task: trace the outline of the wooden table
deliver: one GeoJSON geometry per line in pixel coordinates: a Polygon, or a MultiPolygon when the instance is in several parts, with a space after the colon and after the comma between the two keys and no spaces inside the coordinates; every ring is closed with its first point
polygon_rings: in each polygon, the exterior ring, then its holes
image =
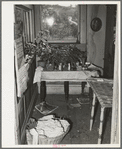
{"type": "MultiPolygon", "coordinates": [[[[45,101],[46,93],[46,82],[64,82],[64,85],[65,99],[68,104],[69,90],[69,81],[74,82],[82,82],[82,89],[83,91],[85,81],[86,82],[88,82],[93,91],[93,101],[91,113],[90,126],[90,130],[92,129],[93,121],[94,112],[95,106],[96,96],[101,106],[101,113],[100,120],[99,135],[98,142],[100,145],[101,141],[102,131],[104,115],[104,109],[107,108],[111,108],[112,106],[112,98],[113,92],[112,88],[113,84],[110,82],[105,82],[107,81],[100,82],[96,80],[98,79],[92,79],[94,78],[88,79],[90,78],[92,74],[90,71],[84,70],[82,71],[42,71],[41,74],[40,80],[36,81],[42,84],[40,89],[41,93],[40,99],[41,97],[41,102],[45,101]]],[[[40,76],[40,73],[36,75],[36,76],[38,80],[38,76],[40,76]]]]}
{"type": "Polygon", "coordinates": [[[82,86],[82,93],[84,90],[85,83],[87,79],[90,76],[88,76],[83,72],[85,71],[42,71],[41,78],[41,87],[40,89],[41,95],[40,99],[41,97],[41,102],[45,100],[46,94],[46,82],[64,82],[64,88],[65,98],[66,102],[68,102],[69,94],[69,81],[74,82],[81,82],[82,86]]]}
{"type": "Polygon", "coordinates": [[[112,90],[113,84],[112,82],[107,82],[105,81],[101,82],[97,82],[89,81],[89,84],[93,91],[93,99],[91,112],[90,127],[90,132],[92,128],[94,115],[95,107],[96,100],[98,99],[99,103],[101,107],[100,122],[99,129],[99,133],[98,144],[101,144],[102,138],[101,140],[103,128],[104,114],[105,107],[106,108],[112,108],[113,92],[113,88],[112,90]]]}

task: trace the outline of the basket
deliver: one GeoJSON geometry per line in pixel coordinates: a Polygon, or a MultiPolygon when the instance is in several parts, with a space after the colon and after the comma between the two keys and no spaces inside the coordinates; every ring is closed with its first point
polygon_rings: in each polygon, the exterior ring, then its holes
{"type": "MultiPolygon", "coordinates": [[[[68,132],[70,128],[70,126],[68,126],[66,132],[65,131],[62,135],[55,137],[49,137],[51,138],[47,137],[43,136],[44,135],[39,135],[39,144],[59,144],[63,139],[68,132]]],[[[28,129],[26,129],[26,132],[27,144],[30,144],[28,145],[32,144],[33,140],[33,138],[28,129]]]]}

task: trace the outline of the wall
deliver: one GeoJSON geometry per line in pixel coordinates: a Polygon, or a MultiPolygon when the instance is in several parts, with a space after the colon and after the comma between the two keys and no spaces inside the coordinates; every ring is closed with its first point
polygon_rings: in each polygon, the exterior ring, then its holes
{"type": "Polygon", "coordinates": [[[104,5],[88,5],[87,8],[87,61],[88,61],[97,65],[103,68],[104,64],[104,57],[105,41],[106,24],[106,6],[104,5]],[[101,19],[102,21],[102,28],[97,32],[92,31],[92,28],[91,30],[90,24],[93,18],[94,18],[97,17],[101,19]]]}
{"type": "MultiPolygon", "coordinates": [[[[37,90],[37,85],[35,84],[33,84],[33,79],[35,71],[36,65],[36,60],[34,56],[31,60],[30,60],[26,66],[28,73],[28,77],[27,88],[24,93],[23,93],[21,97],[17,97],[17,84],[19,81],[17,83],[17,78],[19,73],[18,72],[18,63],[22,62],[20,61],[21,59],[25,61],[24,57],[23,48],[23,44],[22,40],[18,40],[19,42],[19,46],[13,49],[16,51],[18,50],[19,52],[18,57],[15,55],[15,90],[15,95],[14,99],[15,103],[15,138],[16,144],[24,144],[26,140],[26,135],[25,133],[26,125],[31,114],[34,104],[35,104],[37,95],[38,95],[37,90]],[[20,45],[21,42],[21,47],[20,45]],[[21,53],[20,51],[21,49],[21,53]]],[[[33,6],[28,5],[28,7],[27,7],[23,5],[19,5],[18,7],[28,11],[32,9],[31,14],[32,12],[32,19],[30,23],[32,27],[32,32],[31,30],[32,38],[33,40],[34,30],[33,6]]],[[[18,39],[23,36],[24,31],[22,27],[21,32],[22,33],[18,35],[20,36],[16,36],[16,39],[18,39]]],[[[23,10],[20,9],[21,15],[19,16],[23,16],[23,10]]],[[[16,30],[17,34],[18,32],[18,27],[16,30]]],[[[21,17],[23,22],[25,23],[22,17],[21,17]]],[[[25,64],[23,63],[22,63],[23,65],[25,64]]],[[[15,13],[16,15],[16,12],[15,13]]]]}
{"type": "Polygon", "coordinates": [[[34,23],[35,27],[35,37],[36,37],[38,33],[41,29],[41,16],[40,9],[41,9],[40,5],[34,5],[34,14],[35,20],[34,21],[35,25],[34,23]]]}
{"type": "Polygon", "coordinates": [[[79,18],[80,22],[79,23],[80,37],[80,43],[84,45],[85,43],[86,45],[86,37],[87,29],[86,27],[87,23],[87,19],[86,21],[87,15],[86,17],[87,13],[87,6],[85,5],[80,5],[80,9],[79,13],[80,11],[79,18]]]}
{"type": "MultiPolygon", "coordinates": [[[[33,107],[35,104],[37,98],[36,98],[38,94],[37,91],[37,85],[35,84],[33,84],[33,79],[35,71],[36,66],[36,62],[35,58],[34,58],[30,61],[28,71],[28,76],[29,80],[28,81],[28,85],[27,90],[23,93],[22,97],[17,97],[16,91],[16,87],[15,88],[15,111],[16,109],[15,114],[16,114],[15,123],[15,127],[16,143],[19,144],[24,144],[26,140],[25,137],[26,137],[25,133],[26,125],[31,114],[33,107]]],[[[16,85],[16,83],[15,81],[15,87],[16,85]]],[[[16,76],[15,79],[16,81],[16,76]]]]}

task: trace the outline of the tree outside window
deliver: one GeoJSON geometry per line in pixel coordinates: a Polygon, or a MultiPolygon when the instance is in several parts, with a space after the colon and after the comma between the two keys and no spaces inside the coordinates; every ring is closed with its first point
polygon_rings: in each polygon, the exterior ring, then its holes
{"type": "Polygon", "coordinates": [[[48,41],[57,41],[62,42],[64,41],[75,42],[77,41],[78,33],[78,5],[71,5],[67,6],[57,5],[41,5],[42,23],[42,30],[47,30],[49,35],[48,37],[48,41]]]}

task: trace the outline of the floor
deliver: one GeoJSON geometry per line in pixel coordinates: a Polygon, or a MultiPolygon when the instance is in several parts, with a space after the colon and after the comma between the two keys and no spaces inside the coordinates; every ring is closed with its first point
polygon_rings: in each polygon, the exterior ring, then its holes
{"type": "MultiPolygon", "coordinates": [[[[52,114],[53,114],[57,117],[62,117],[68,120],[71,126],[70,125],[70,130],[68,134],[65,137],[60,144],[97,144],[98,138],[98,134],[100,118],[100,107],[98,102],[97,105],[94,123],[93,126],[92,131],[89,130],[90,124],[91,103],[91,99],[89,103],[90,104],[83,104],[79,107],[71,107],[67,106],[65,99],[65,96],[62,94],[48,94],[46,97],[46,101],[51,104],[53,105],[57,105],[58,107],[56,110],[51,113],[52,114]]],[[[111,111],[110,109],[106,111],[105,118],[105,122],[104,124],[105,128],[103,134],[102,144],[110,144],[110,140],[111,124],[111,111]],[[109,112],[109,116],[108,114],[109,112]]],[[[74,104],[79,102],[75,99],[78,97],[81,97],[81,99],[83,95],[81,94],[77,95],[70,95],[69,98],[69,104],[74,104]]],[[[34,117],[37,119],[43,116],[43,115],[34,108],[33,111],[32,117],[34,117]]],[[[40,101],[39,95],[36,103],[36,105],[41,102],[40,101]]]]}

